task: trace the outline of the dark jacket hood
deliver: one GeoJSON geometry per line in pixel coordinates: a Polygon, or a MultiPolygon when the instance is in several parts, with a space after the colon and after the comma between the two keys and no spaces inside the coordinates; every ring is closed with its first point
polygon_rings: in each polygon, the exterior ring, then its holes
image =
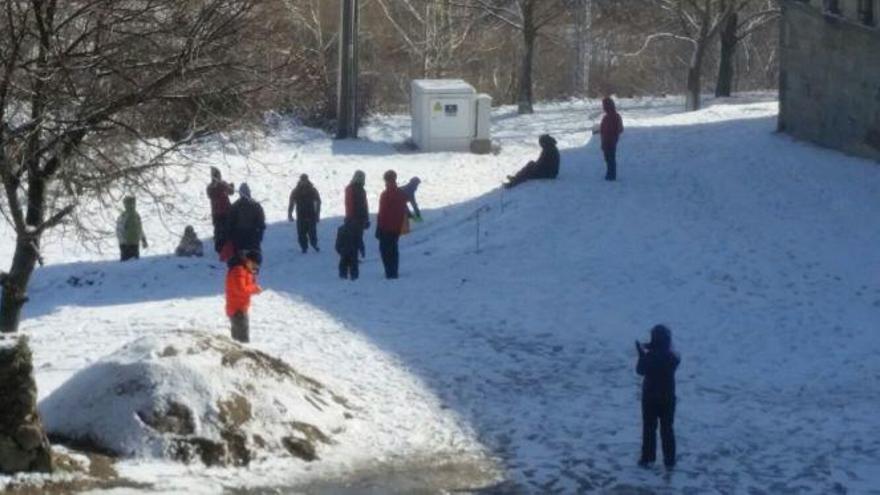
{"type": "Polygon", "coordinates": [[[238,199],[245,199],[250,200],[251,198],[251,190],[248,184],[246,183],[241,183],[239,186],[239,194],[240,198],[238,199]]]}
{"type": "Polygon", "coordinates": [[[616,105],[613,99],[607,97],[605,98],[604,98],[602,103],[604,112],[607,113],[616,113],[616,105]]]}
{"type": "Polygon", "coordinates": [[[362,170],[357,170],[354,174],[350,183],[350,185],[355,185],[363,187],[365,184],[365,174],[362,170]]]}
{"type": "Polygon", "coordinates": [[[556,146],[557,142],[553,137],[547,134],[539,136],[539,143],[541,147],[545,149],[548,148],[552,148],[556,146]]]}
{"type": "Polygon", "coordinates": [[[671,351],[672,345],[671,331],[665,325],[657,325],[651,329],[651,340],[649,346],[652,351],[657,351],[662,352],[671,351]]]}

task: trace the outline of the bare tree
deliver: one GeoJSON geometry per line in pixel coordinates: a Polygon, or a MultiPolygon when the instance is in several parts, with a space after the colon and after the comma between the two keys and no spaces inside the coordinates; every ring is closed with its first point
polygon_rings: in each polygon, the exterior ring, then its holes
{"type": "Polygon", "coordinates": [[[731,97],[735,72],[735,58],[738,45],[757,30],[764,27],[778,18],[780,14],[778,0],[727,0],[734,6],[724,23],[719,36],[720,43],[719,70],[716,85],[715,95],[719,97],[731,97]]]}
{"type": "Polygon", "coordinates": [[[712,42],[736,6],[733,2],[726,0],[653,0],[654,4],[665,14],[669,21],[663,31],[654,33],[647,36],[641,49],[634,53],[624,54],[628,56],[640,55],[654,40],[669,39],[684,41],[690,44],[692,49],[689,57],[686,84],[686,109],[691,111],[700,109],[701,103],[702,78],[705,62],[712,42]]]}
{"type": "Polygon", "coordinates": [[[464,61],[465,55],[460,50],[470,38],[474,29],[483,20],[478,16],[474,16],[471,10],[452,0],[375,0],[386,19],[409,53],[419,61],[421,77],[428,78],[445,77],[464,61]]]}
{"type": "Polygon", "coordinates": [[[291,41],[299,45],[314,67],[313,76],[322,96],[314,113],[320,114],[325,118],[335,118],[336,108],[336,53],[338,41],[338,5],[328,5],[328,2],[320,0],[281,0],[291,21],[292,36],[291,41]]]}
{"type": "Polygon", "coordinates": [[[725,0],[659,0],[663,8],[676,18],[680,27],[679,39],[686,39],[694,46],[688,69],[686,88],[686,109],[691,111],[701,109],[702,78],[706,56],[712,42],[734,7],[732,3],[725,0]]]}
{"type": "MultiPolygon", "coordinates": [[[[0,302],[0,332],[16,332],[31,275],[40,259],[40,248],[44,233],[62,224],[82,224],[77,208],[88,200],[116,202],[118,191],[157,194],[154,180],[161,180],[171,152],[180,144],[154,139],[152,119],[157,109],[183,101],[196,102],[242,97],[253,89],[254,68],[235,60],[256,6],[255,0],[137,0],[122,2],[112,0],[8,0],[3,3],[0,36],[0,173],[3,185],[2,216],[13,226],[17,242],[9,272],[2,275],[2,298],[0,302]]],[[[193,121],[192,128],[196,132],[201,124],[193,121]]]]}
{"type": "Polygon", "coordinates": [[[520,63],[518,96],[517,101],[519,114],[533,113],[533,76],[534,58],[537,40],[544,30],[562,16],[570,12],[570,8],[574,0],[471,0],[474,6],[478,7],[500,22],[520,32],[522,36],[523,49],[522,58],[520,63]]]}

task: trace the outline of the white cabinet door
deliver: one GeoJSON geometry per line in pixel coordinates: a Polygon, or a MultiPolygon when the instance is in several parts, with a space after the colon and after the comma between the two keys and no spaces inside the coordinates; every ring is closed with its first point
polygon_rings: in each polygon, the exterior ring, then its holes
{"type": "Polygon", "coordinates": [[[444,139],[465,138],[473,136],[474,119],[472,115],[471,98],[431,98],[430,103],[431,137],[437,139],[444,139]]]}

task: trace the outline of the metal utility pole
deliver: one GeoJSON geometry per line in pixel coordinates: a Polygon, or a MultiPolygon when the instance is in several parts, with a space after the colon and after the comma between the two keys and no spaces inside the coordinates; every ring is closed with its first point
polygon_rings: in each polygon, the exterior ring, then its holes
{"type": "Polygon", "coordinates": [[[336,139],[356,138],[358,117],[357,112],[358,47],[358,0],[341,0],[341,18],[339,42],[339,66],[337,120],[336,139]]]}

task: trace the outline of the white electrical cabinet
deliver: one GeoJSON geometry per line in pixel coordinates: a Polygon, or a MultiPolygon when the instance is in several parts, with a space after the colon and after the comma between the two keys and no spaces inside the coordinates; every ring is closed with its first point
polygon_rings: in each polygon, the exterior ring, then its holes
{"type": "Polygon", "coordinates": [[[491,109],[491,98],[486,95],[478,95],[471,85],[462,80],[413,80],[411,86],[412,142],[423,151],[464,151],[473,150],[479,152],[483,147],[488,148],[489,138],[489,113],[491,109]],[[476,141],[485,141],[484,146],[475,146],[476,141]]]}

